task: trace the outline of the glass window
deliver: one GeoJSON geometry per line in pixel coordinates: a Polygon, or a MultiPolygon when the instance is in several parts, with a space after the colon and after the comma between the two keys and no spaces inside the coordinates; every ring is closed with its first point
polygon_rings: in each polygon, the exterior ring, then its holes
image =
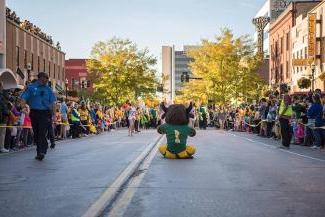
{"type": "Polygon", "coordinates": [[[26,70],[27,66],[27,50],[24,50],[24,67],[26,70]]]}
{"type": "Polygon", "coordinates": [[[16,46],[16,63],[17,69],[19,67],[20,63],[19,59],[20,53],[19,55],[20,51],[18,46],[16,46]]]}

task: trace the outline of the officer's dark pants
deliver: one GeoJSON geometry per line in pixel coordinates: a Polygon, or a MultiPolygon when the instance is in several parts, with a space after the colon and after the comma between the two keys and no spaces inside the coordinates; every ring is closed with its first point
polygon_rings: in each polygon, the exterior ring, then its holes
{"type": "Polygon", "coordinates": [[[51,122],[48,127],[48,131],[47,136],[50,141],[51,144],[55,144],[55,138],[53,125],[51,122]]]}
{"type": "Polygon", "coordinates": [[[51,120],[52,116],[50,111],[48,110],[31,110],[30,115],[32,123],[32,126],[34,134],[34,142],[36,143],[37,149],[37,155],[44,154],[44,156],[47,152],[48,146],[46,135],[51,124],[51,120]]]}
{"type": "Polygon", "coordinates": [[[291,140],[292,132],[289,122],[289,120],[284,118],[280,118],[279,120],[281,129],[282,145],[286,147],[289,147],[290,145],[291,140]]]}
{"type": "Polygon", "coordinates": [[[72,138],[79,138],[80,136],[80,131],[81,133],[80,128],[80,122],[72,122],[71,129],[72,138]]]}

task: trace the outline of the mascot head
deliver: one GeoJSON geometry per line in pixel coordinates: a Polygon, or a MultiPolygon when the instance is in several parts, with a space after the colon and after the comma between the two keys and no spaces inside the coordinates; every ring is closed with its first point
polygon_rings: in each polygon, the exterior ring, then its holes
{"type": "Polygon", "coordinates": [[[165,121],[167,124],[176,125],[185,125],[189,124],[189,118],[193,118],[194,116],[190,113],[193,107],[191,102],[188,108],[181,104],[175,104],[171,105],[167,108],[168,107],[165,107],[164,103],[161,103],[161,108],[164,112],[163,117],[162,115],[163,120],[165,117],[165,121]]]}

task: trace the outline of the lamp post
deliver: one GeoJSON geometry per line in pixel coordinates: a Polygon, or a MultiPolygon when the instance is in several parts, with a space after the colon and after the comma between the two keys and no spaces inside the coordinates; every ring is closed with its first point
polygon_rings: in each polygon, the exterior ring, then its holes
{"type": "Polygon", "coordinates": [[[31,70],[32,68],[30,63],[28,63],[27,66],[27,78],[28,84],[31,80],[31,70]]]}
{"type": "Polygon", "coordinates": [[[67,93],[68,89],[68,85],[69,83],[68,79],[65,79],[65,88],[66,98],[67,101],[68,97],[68,91],[67,93]]]}

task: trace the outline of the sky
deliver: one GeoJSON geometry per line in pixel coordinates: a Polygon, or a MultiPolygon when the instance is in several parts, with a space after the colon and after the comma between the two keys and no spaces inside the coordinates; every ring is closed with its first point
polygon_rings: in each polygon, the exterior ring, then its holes
{"type": "Polygon", "coordinates": [[[202,39],[213,39],[216,34],[220,33],[220,29],[226,27],[232,29],[236,35],[248,34],[253,35],[254,29],[251,20],[262,6],[265,0],[87,0],[6,0],[7,6],[15,11],[22,20],[26,19],[38,26],[46,33],[52,36],[54,41],[60,41],[62,49],[66,54],[66,59],[73,58],[89,58],[91,49],[96,42],[110,39],[114,36],[125,39],[129,39],[137,44],[139,48],[148,48],[152,55],[156,56],[158,63],[157,70],[161,69],[161,46],[166,45],[175,45],[177,49],[182,49],[184,45],[198,45],[202,39]]]}

